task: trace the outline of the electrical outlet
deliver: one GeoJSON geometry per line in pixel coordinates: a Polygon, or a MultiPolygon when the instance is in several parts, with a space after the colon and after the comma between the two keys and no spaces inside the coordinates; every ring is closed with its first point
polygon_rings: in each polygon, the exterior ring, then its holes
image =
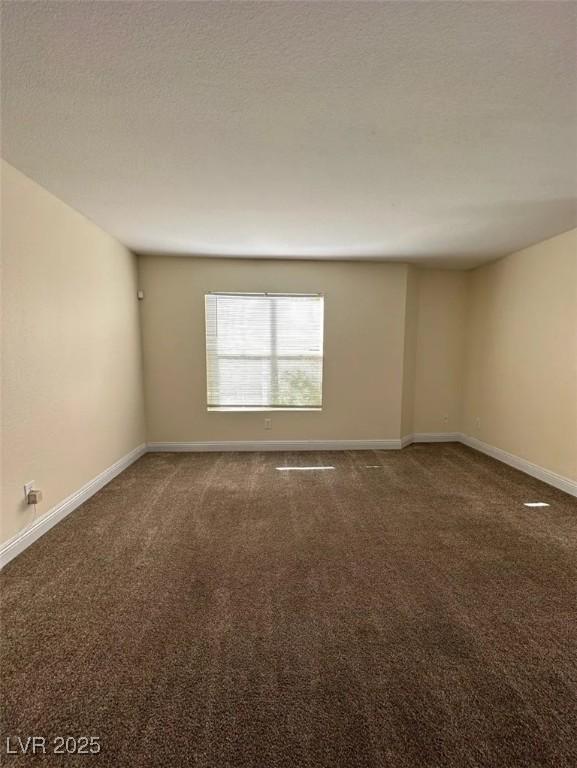
{"type": "Polygon", "coordinates": [[[443,422],[444,424],[448,424],[449,420],[449,414],[444,414],[443,417],[443,422]]]}
{"type": "Polygon", "coordinates": [[[27,502],[28,500],[28,495],[30,491],[34,489],[35,483],[35,481],[30,481],[24,485],[24,497],[27,502]]]}
{"type": "Polygon", "coordinates": [[[36,505],[42,501],[42,490],[31,490],[28,495],[27,500],[28,505],[36,505]]]}
{"type": "Polygon", "coordinates": [[[480,417],[477,416],[475,419],[475,425],[477,430],[480,430],[481,426],[481,422],[480,417]]]}
{"type": "Polygon", "coordinates": [[[270,418],[265,418],[264,421],[264,426],[265,430],[271,430],[272,428],[272,419],[270,418]]]}

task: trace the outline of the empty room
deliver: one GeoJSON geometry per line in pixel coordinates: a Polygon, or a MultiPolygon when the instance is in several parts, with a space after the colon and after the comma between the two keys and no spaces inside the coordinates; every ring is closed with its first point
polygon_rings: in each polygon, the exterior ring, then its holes
{"type": "Polygon", "coordinates": [[[277,0],[1,0],[1,271],[0,760],[1,764],[133,768],[571,768],[577,767],[577,3],[572,0],[277,0]]]}

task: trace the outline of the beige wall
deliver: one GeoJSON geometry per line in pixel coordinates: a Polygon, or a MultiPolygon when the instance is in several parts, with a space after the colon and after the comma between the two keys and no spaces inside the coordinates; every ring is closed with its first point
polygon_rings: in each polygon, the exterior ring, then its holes
{"type": "Polygon", "coordinates": [[[464,432],[483,441],[571,479],[577,479],[577,230],[573,230],[471,272],[468,343],[464,408],[464,432]]]}
{"type": "Polygon", "coordinates": [[[404,342],[403,369],[403,381],[401,415],[401,437],[410,436],[414,431],[415,381],[419,307],[418,303],[419,281],[419,272],[414,266],[408,267],[405,307],[404,342]]]}
{"type": "Polygon", "coordinates": [[[147,296],[141,306],[144,344],[146,407],[149,441],[154,442],[226,441],[230,440],[395,439],[413,432],[460,430],[466,296],[466,273],[443,270],[424,270],[397,264],[306,261],[218,260],[147,256],[140,258],[140,282],[147,296]],[[214,290],[233,291],[322,292],[325,296],[325,358],[322,412],[273,413],[271,431],[265,430],[263,412],[207,413],[204,320],[204,294],[214,290]]]}
{"type": "Polygon", "coordinates": [[[302,261],[215,260],[147,256],[140,259],[140,280],[146,297],[141,305],[144,347],[146,406],[149,441],[299,440],[314,439],[387,439],[400,437],[407,266],[394,264],[302,261]],[[319,292],[325,294],[325,347],[322,412],[276,412],[272,414],[272,430],[264,431],[264,414],[260,412],[220,413],[206,411],[206,380],[204,314],[204,294],[216,291],[319,292]]]}
{"type": "Polygon", "coordinates": [[[23,484],[34,479],[45,495],[36,513],[39,517],[144,441],[144,431],[135,257],[108,235],[13,168],[2,163],[2,219],[2,452],[1,541],[8,540],[34,521],[34,508],[23,503],[23,484]]]}
{"type": "Polygon", "coordinates": [[[416,355],[414,375],[413,432],[418,433],[445,432],[460,432],[462,423],[462,408],[468,280],[468,272],[431,269],[418,269],[418,276],[416,304],[418,308],[416,338],[416,355]]]}

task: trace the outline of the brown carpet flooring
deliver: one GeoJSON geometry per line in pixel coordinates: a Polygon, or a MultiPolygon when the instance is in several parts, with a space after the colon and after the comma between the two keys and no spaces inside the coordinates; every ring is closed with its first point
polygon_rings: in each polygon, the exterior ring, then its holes
{"type": "Polygon", "coordinates": [[[3,604],[3,735],[97,735],[103,746],[99,756],[20,758],[3,755],[4,764],[246,768],[311,768],[572,767],[577,764],[577,500],[460,445],[412,446],[401,452],[154,454],[145,456],[5,568],[0,578],[3,604]],[[287,465],[332,465],[333,471],[276,471],[287,465]],[[549,508],[526,508],[525,501],[546,501],[549,508]]]}

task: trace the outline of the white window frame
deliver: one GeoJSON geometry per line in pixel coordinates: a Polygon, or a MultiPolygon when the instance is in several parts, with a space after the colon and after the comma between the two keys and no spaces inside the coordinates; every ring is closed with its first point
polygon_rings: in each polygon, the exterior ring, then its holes
{"type": "MultiPolygon", "coordinates": [[[[207,403],[207,412],[270,412],[287,411],[296,412],[301,411],[320,412],[323,408],[324,352],[324,295],[319,293],[302,293],[242,292],[214,291],[205,294],[205,303],[208,296],[269,297],[315,297],[323,300],[323,314],[321,327],[323,344],[320,354],[308,355],[276,355],[276,348],[277,337],[276,330],[276,315],[277,307],[275,302],[270,302],[270,349],[270,355],[214,354],[214,358],[229,359],[239,359],[270,360],[271,398],[273,402],[278,395],[278,360],[321,360],[321,403],[317,406],[311,406],[297,405],[293,406],[285,405],[274,406],[216,405],[207,403]]],[[[207,382],[210,366],[208,344],[206,350],[207,382]]],[[[205,311],[205,345],[207,340],[206,315],[205,311]]]]}

